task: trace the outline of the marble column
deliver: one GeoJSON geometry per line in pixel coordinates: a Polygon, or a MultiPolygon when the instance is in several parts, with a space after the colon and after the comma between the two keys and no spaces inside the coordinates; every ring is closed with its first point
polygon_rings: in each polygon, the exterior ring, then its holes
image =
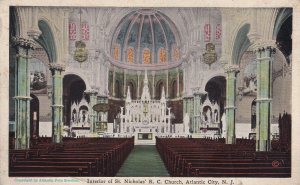
{"type": "Polygon", "coordinates": [[[17,55],[16,54],[15,77],[15,122],[16,128],[15,139],[16,137],[15,144],[15,149],[29,149],[30,145],[30,99],[31,101],[30,92],[30,80],[29,63],[31,59],[31,55],[32,51],[35,47],[35,44],[33,40],[23,38],[15,37],[12,41],[16,49],[17,55]]]}
{"type": "Polygon", "coordinates": [[[225,106],[226,112],[227,134],[226,140],[226,144],[234,144],[235,142],[236,137],[235,130],[235,120],[236,100],[236,75],[237,75],[239,71],[239,67],[235,65],[230,65],[232,66],[226,66],[225,69],[227,74],[226,87],[226,108],[225,106]]]}
{"type": "Polygon", "coordinates": [[[52,139],[53,143],[62,143],[62,138],[63,120],[62,122],[63,116],[63,104],[62,100],[63,80],[63,73],[66,67],[62,64],[56,63],[51,63],[50,65],[49,63],[51,74],[52,72],[52,80],[53,86],[52,84],[53,89],[52,92],[52,139]]]}
{"type": "Polygon", "coordinates": [[[97,104],[97,96],[98,92],[94,89],[90,89],[92,90],[86,91],[84,92],[89,95],[90,99],[90,108],[89,112],[90,122],[90,131],[91,133],[95,133],[96,132],[95,127],[96,129],[97,113],[98,112],[94,111],[93,106],[97,104]]]}
{"type": "Polygon", "coordinates": [[[270,127],[272,116],[271,118],[272,112],[272,62],[271,58],[273,53],[275,53],[275,48],[268,46],[262,46],[255,49],[256,54],[257,66],[257,88],[256,111],[256,121],[257,125],[256,132],[256,151],[270,151],[271,147],[270,140],[270,127]]]}

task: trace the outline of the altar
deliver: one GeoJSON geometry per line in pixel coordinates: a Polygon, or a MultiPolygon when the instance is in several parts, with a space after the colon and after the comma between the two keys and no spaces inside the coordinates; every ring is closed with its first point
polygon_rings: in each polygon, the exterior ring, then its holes
{"type": "MultiPolygon", "coordinates": [[[[169,137],[173,134],[174,126],[171,121],[171,108],[167,107],[167,102],[166,100],[164,88],[162,89],[161,96],[161,100],[152,100],[149,91],[148,83],[147,72],[145,72],[144,83],[141,99],[137,100],[132,100],[129,87],[128,88],[126,99],[124,107],[120,107],[121,111],[116,120],[114,124],[117,131],[121,136],[130,137],[134,136],[136,145],[148,145],[155,145],[155,136],[162,137],[169,137]]],[[[182,128],[188,130],[188,125],[182,128]]],[[[184,132],[184,130],[181,131],[184,132]]]]}

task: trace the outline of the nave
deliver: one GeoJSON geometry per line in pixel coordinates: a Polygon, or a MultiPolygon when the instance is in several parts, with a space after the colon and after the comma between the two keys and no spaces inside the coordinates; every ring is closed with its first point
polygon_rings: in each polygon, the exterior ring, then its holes
{"type": "Polygon", "coordinates": [[[50,144],[51,138],[38,138],[32,148],[27,150],[15,150],[11,149],[9,152],[10,160],[9,167],[10,169],[9,176],[14,177],[63,177],[70,176],[85,177],[83,176],[95,177],[104,176],[109,177],[113,176],[122,177],[166,177],[170,176],[181,177],[291,177],[291,150],[282,143],[275,141],[271,142],[273,150],[268,152],[255,152],[255,141],[247,139],[238,139],[235,145],[226,145],[224,139],[194,138],[156,138],[156,146],[150,145],[133,145],[134,138],[110,139],[112,138],[64,138],[64,144],[50,144]]]}

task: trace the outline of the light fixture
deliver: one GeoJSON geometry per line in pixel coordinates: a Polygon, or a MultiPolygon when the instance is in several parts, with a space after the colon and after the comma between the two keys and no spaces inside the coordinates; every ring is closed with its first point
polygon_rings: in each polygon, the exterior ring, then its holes
{"type": "Polygon", "coordinates": [[[204,33],[207,34],[209,34],[209,38],[206,40],[204,40],[209,42],[206,45],[206,51],[203,55],[204,63],[208,64],[210,68],[211,64],[212,64],[217,61],[217,55],[215,49],[215,45],[209,41],[211,41],[211,30],[210,15],[211,13],[209,8],[209,19],[207,28],[206,28],[208,33],[204,33]]]}
{"type": "Polygon", "coordinates": [[[75,46],[76,48],[74,54],[74,60],[80,63],[80,67],[81,65],[81,63],[85,62],[87,60],[88,56],[88,52],[86,48],[86,45],[84,41],[82,41],[82,27],[81,16],[82,12],[80,8],[79,12],[80,18],[80,27],[79,25],[80,33],[79,40],[75,42],[75,46]]]}

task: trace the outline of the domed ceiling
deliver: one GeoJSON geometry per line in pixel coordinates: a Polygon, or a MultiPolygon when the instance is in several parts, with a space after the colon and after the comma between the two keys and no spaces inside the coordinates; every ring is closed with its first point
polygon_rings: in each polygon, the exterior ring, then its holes
{"type": "Polygon", "coordinates": [[[174,23],[164,14],[154,9],[139,9],[141,10],[134,11],[130,13],[121,20],[113,36],[111,48],[111,54],[114,64],[128,68],[135,69],[143,69],[147,68],[158,69],[170,68],[178,65],[180,61],[180,52],[179,48],[180,44],[180,38],[174,23]]]}

